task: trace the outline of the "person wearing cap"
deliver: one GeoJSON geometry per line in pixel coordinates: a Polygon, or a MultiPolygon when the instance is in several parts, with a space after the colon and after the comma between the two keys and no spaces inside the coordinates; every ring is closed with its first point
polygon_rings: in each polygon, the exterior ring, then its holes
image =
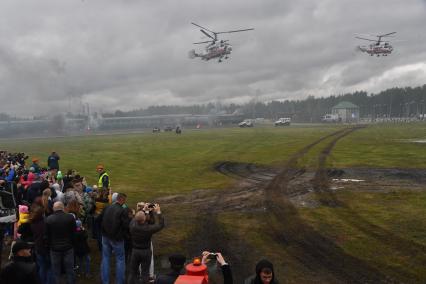
{"type": "Polygon", "coordinates": [[[256,264],[256,270],[255,268],[256,273],[257,274],[253,275],[245,280],[244,284],[276,284],[280,283],[278,281],[275,277],[275,275],[272,263],[265,259],[263,259],[256,264]]]}
{"type": "Polygon", "coordinates": [[[168,273],[159,275],[155,280],[155,284],[174,284],[179,275],[183,275],[184,274],[183,270],[186,259],[186,257],[182,255],[178,254],[174,254],[170,256],[169,257],[170,267],[171,271],[168,273]]]}
{"type": "Polygon", "coordinates": [[[38,174],[40,173],[40,169],[41,169],[38,163],[39,159],[37,158],[33,158],[32,161],[33,162],[31,166],[30,167],[34,168],[34,173],[38,174]]]}
{"type": "Polygon", "coordinates": [[[27,243],[23,241],[19,240],[12,245],[12,255],[11,262],[7,264],[3,268],[0,272],[0,283],[26,284],[33,283],[37,284],[41,284],[37,271],[37,267],[35,263],[31,254],[31,246],[27,243]]]}

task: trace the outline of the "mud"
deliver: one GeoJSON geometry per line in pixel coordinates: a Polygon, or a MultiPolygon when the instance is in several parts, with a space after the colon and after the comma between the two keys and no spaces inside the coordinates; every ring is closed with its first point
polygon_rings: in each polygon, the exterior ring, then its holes
{"type": "Polygon", "coordinates": [[[214,213],[236,211],[240,212],[258,210],[270,213],[278,222],[271,224],[270,235],[287,253],[300,262],[300,266],[309,278],[328,283],[386,283],[419,282],[403,270],[395,267],[389,268],[399,275],[395,279],[383,274],[370,264],[347,253],[332,240],[328,238],[303,221],[298,212],[298,207],[308,207],[325,206],[346,208],[346,213],[338,217],[361,231],[370,237],[381,241],[393,249],[399,251],[407,257],[417,256],[415,265],[425,266],[426,260],[426,251],[425,247],[412,241],[404,239],[382,228],[371,223],[352,210],[335,196],[337,190],[352,190],[386,192],[403,189],[414,190],[426,190],[426,171],[417,169],[379,169],[361,168],[327,169],[325,163],[335,144],[342,138],[360,128],[354,127],[335,132],[315,141],[295,154],[281,168],[273,168],[260,165],[227,161],[219,162],[213,166],[218,172],[236,179],[235,187],[219,191],[195,190],[189,200],[187,196],[174,196],[162,201],[190,203],[194,206],[205,209],[210,213],[202,216],[188,239],[188,251],[196,252],[206,248],[216,248],[232,258],[236,280],[240,281],[252,271],[244,261],[249,251],[253,257],[256,250],[243,240],[235,240],[230,232],[224,232],[214,213]],[[324,141],[328,141],[318,156],[318,167],[314,170],[306,170],[298,165],[300,159],[313,148],[324,141]]]}

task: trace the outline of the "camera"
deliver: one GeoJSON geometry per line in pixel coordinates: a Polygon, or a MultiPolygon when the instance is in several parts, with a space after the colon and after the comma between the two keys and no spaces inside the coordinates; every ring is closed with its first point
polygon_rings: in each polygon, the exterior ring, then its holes
{"type": "Polygon", "coordinates": [[[144,212],[148,215],[149,214],[152,212],[155,206],[155,204],[153,203],[149,203],[145,205],[146,207],[144,212]]]}
{"type": "Polygon", "coordinates": [[[146,214],[148,215],[149,214],[152,212],[156,205],[155,203],[150,203],[140,202],[136,204],[138,205],[137,206],[136,211],[142,211],[146,214]]]}
{"type": "Polygon", "coordinates": [[[207,259],[217,259],[217,253],[209,253],[207,257],[207,259]]]}

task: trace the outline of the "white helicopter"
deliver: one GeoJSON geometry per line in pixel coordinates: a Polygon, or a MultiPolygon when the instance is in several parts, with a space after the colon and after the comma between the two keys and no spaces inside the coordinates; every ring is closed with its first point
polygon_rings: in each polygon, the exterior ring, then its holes
{"type": "Polygon", "coordinates": [[[356,38],[368,41],[375,42],[375,44],[371,44],[367,46],[357,46],[360,51],[368,53],[371,56],[375,55],[378,57],[383,56],[387,56],[387,55],[392,53],[393,49],[393,48],[389,41],[383,41],[382,39],[383,37],[387,37],[396,33],[397,32],[393,32],[389,33],[380,35],[373,35],[379,39],[375,40],[356,36],[355,38],[356,38]]]}
{"type": "Polygon", "coordinates": [[[232,51],[232,46],[227,42],[230,40],[218,40],[217,34],[233,33],[254,30],[254,28],[234,30],[221,32],[215,32],[210,30],[195,23],[190,23],[200,28],[200,31],[205,35],[211,39],[211,40],[200,42],[193,43],[196,44],[202,44],[209,43],[205,48],[205,50],[197,54],[194,49],[188,52],[191,59],[199,57],[203,60],[207,61],[214,58],[218,58],[218,62],[222,62],[222,59],[228,59],[232,51]]]}

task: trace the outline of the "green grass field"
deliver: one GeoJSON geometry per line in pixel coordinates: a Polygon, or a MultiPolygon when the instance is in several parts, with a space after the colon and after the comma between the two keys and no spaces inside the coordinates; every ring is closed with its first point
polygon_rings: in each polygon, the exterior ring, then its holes
{"type": "MultiPolygon", "coordinates": [[[[280,166],[293,154],[312,142],[346,126],[324,125],[312,125],[303,127],[295,126],[286,128],[258,127],[247,129],[230,128],[193,131],[185,131],[179,136],[172,133],[144,133],[140,134],[23,140],[0,140],[1,148],[10,151],[24,151],[30,155],[42,158],[42,163],[53,149],[61,155],[61,169],[76,168],[92,185],[96,180],[95,166],[99,163],[104,164],[110,173],[113,190],[126,192],[129,197],[129,203],[176,194],[190,194],[194,189],[217,190],[233,187],[234,180],[215,171],[214,164],[221,161],[233,161],[253,163],[261,165],[280,166]]],[[[426,192],[405,190],[388,193],[358,192],[338,192],[335,196],[347,206],[336,208],[323,206],[297,209],[299,217],[312,228],[331,240],[346,253],[364,261],[379,271],[399,281],[410,283],[426,283],[425,251],[414,252],[416,247],[426,247],[426,192]],[[403,242],[396,250],[397,242],[403,242]]],[[[426,124],[407,124],[403,125],[376,125],[358,130],[338,141],[327,161],[327,166],[343,168],[356,167],[379,168],[413,168],[426,170],[426,143],[409,143],[409,139],[426,139],[426,124]]],[[[243,240],[255,248],[258,253],[273,260],[277,267],[277,273],[283,283],[302,283],[327,282],[327,272],[322,275],[305,267],[291,254],[291,250],[275,243],[272,237],[267,234],[269,225],[268,212],[254,214],[247,212],[237,213],[224,213],[219,215],[220,225],[235,239],[243,240]]],[[[162,255],[178,250],[185,251],[182,247],[191,230],[191,225],[186,222],[185,214],[191,214],[191,208],[174,207],[163,209],[172,221],[158,237],[159,248],[157,252],[162,255]]],[[[318,154],[330,138],[313,147],[302,160],[305,167],[314,169],[318,162],[318,154]]],[[[255,262],[261,255],[250,255],[248,261],[255,262]]]]}
{"type": "Polygon", "coordinates": [[[213,167],[216,162],[225,160],[257,163],[265,165],[274,165],[282,163],[290,155],[300,149],[307,143],[336,130],[336,127],[316,127],[312,128],[287,128],[219,129],[196,131],[185,131],[183,135],[178,136],[173,133],[149,133],[137,135],[95,136],[81,137],[7,141],[2,141],[2,147],[10,151],[24,151],[30,155],[42,158],[42,164],[53,149],[61,155],[60,165],[62,170],[77,169],[91,184],[95,183],[97,174],[95,170],[97,164],[102,163],[107,168],[112,180],[112,188],[117,191],[126,191],[131,199],[149,198],[179,193],[187,193],[194,189],[207,189],[224,188],[231,185],[232,180],[216,172],[213,167]]]}

